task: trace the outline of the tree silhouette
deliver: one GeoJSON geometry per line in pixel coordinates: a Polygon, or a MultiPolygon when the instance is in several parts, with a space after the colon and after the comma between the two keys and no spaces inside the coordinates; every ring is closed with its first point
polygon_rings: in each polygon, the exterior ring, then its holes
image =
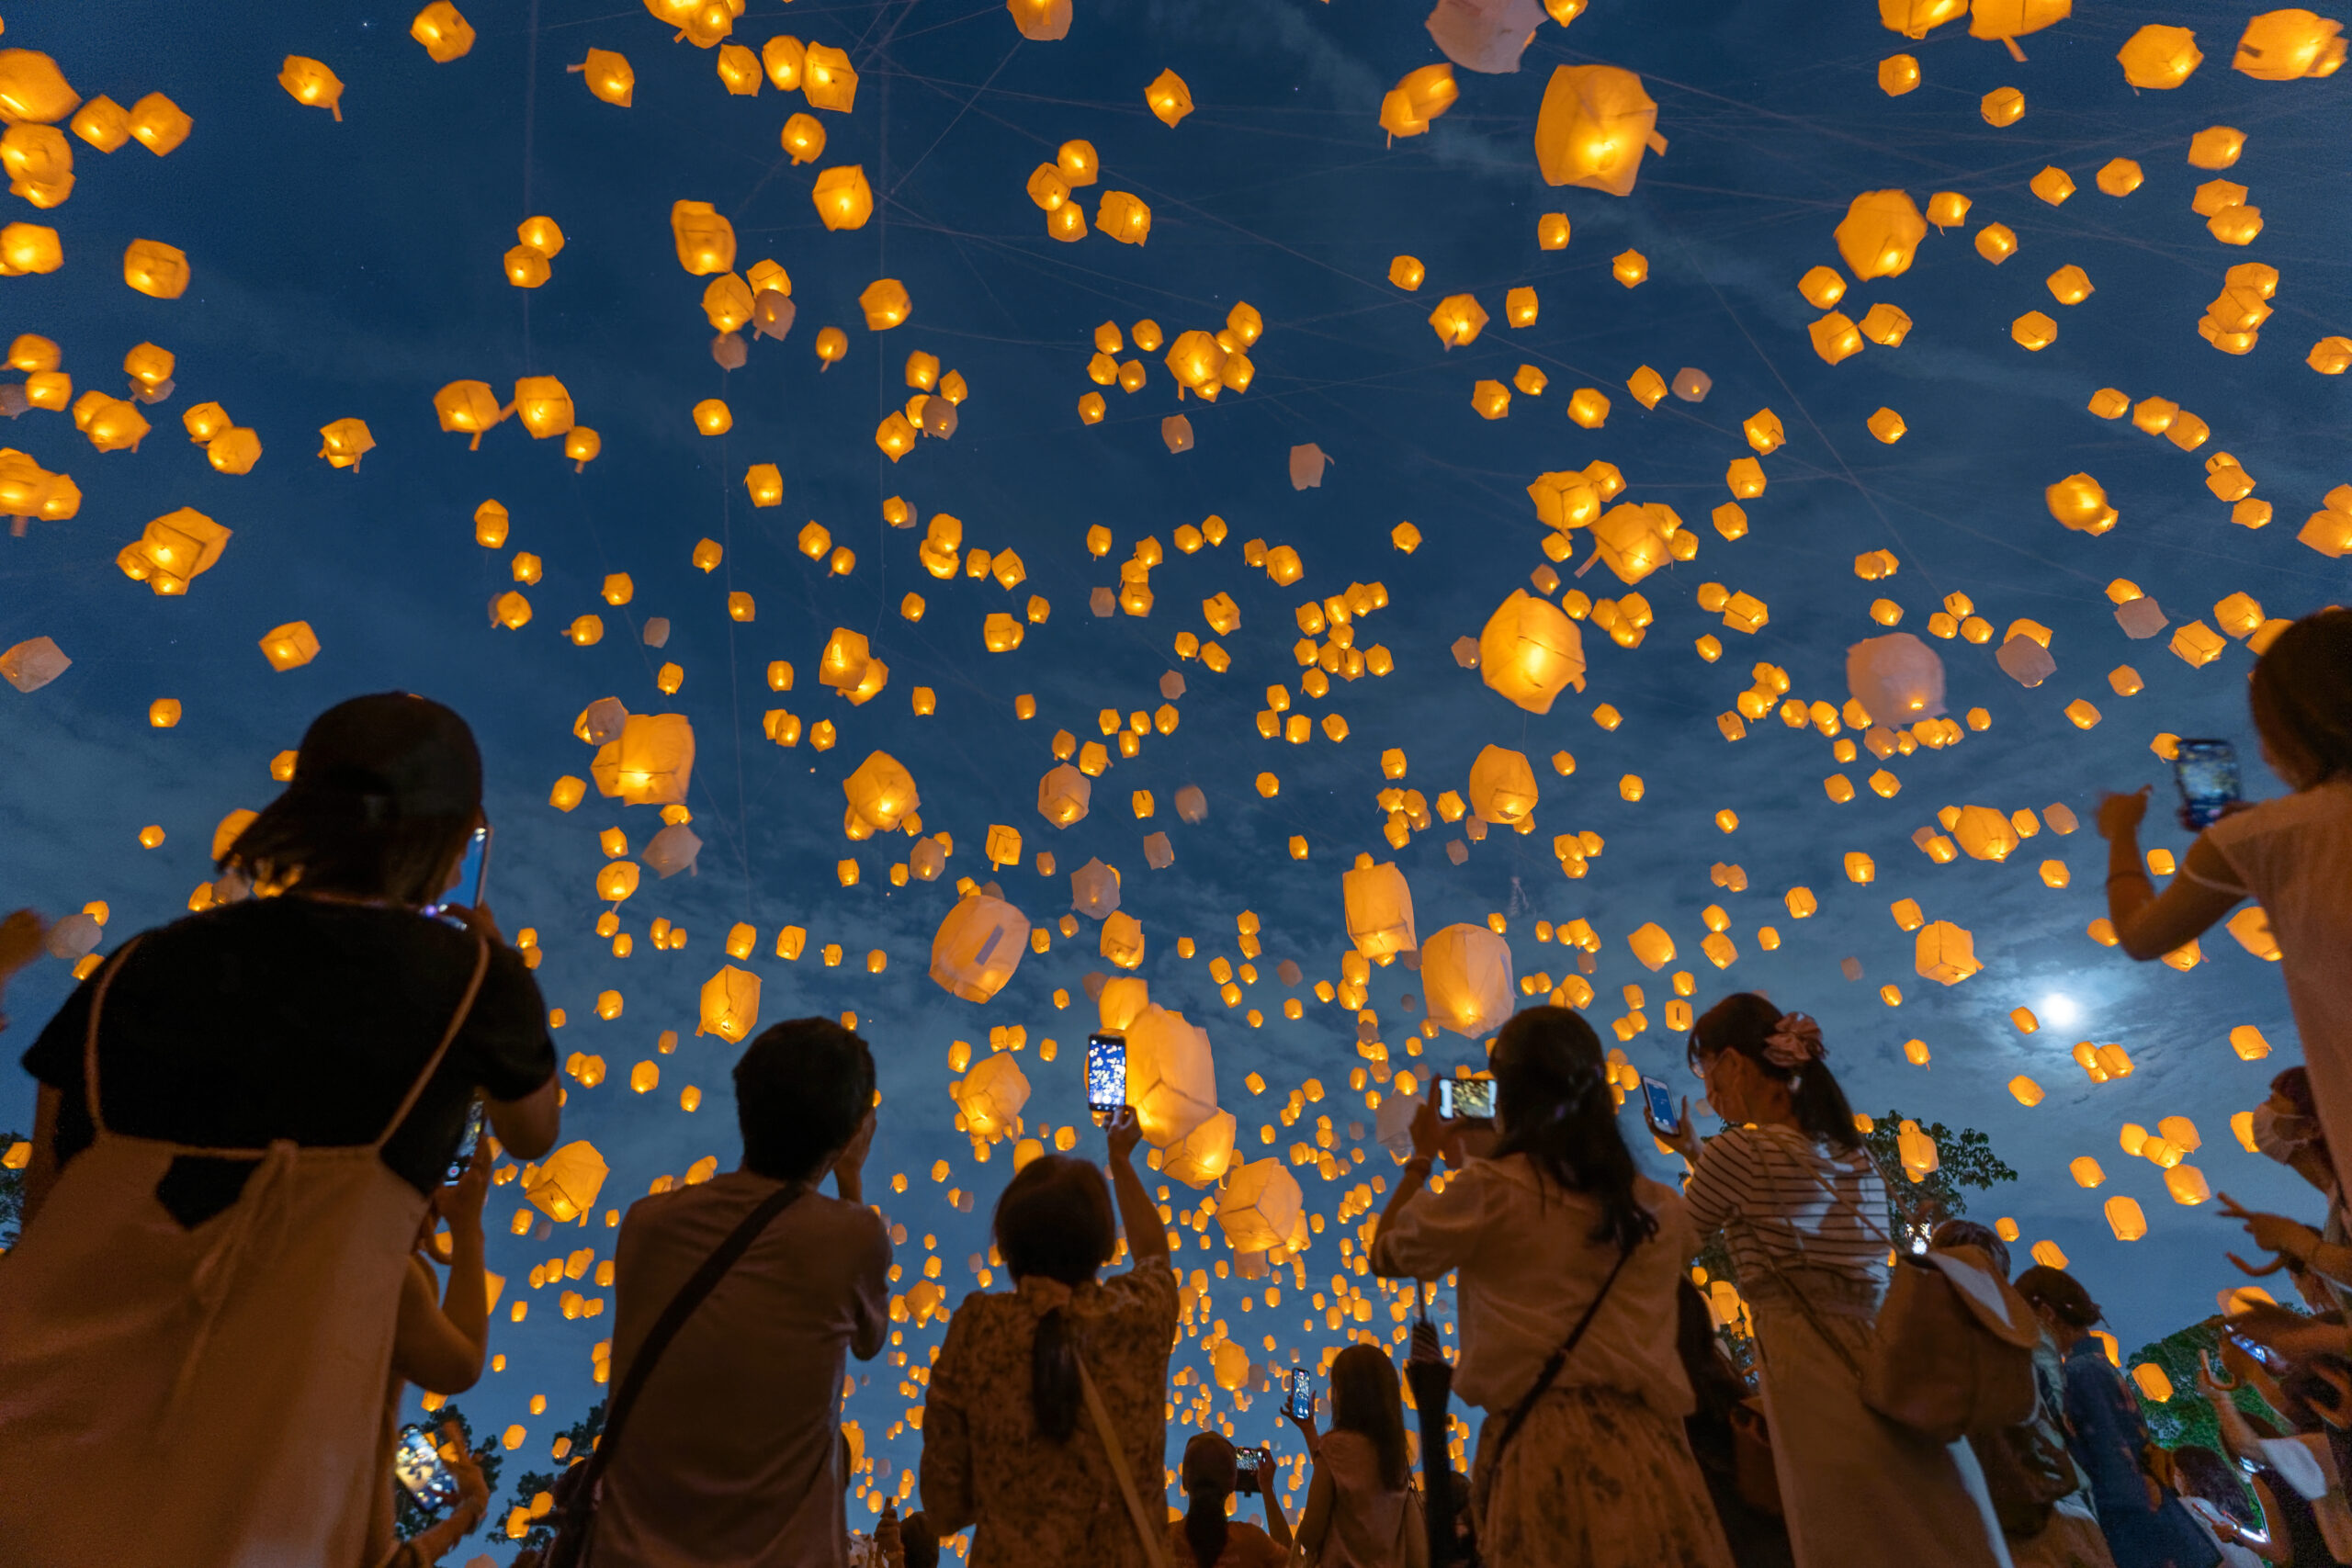
{"type": "Polygon", "coordinates": [[[1962,1188],[1989,1190],[1997,1183],[2017,1180],[2017,1172],[1993,1154],[1988,1135],[1971,1128],[1955,1133],[1940,1122],[1921,1122],[1920,1128],[1938,1146],[1939,1168],[1915,1183],[1904,1168],[1898,1149],[1899,1128],[1905,1118],[1900,1110],[1891,1110],[1878,1119],[1863,1141],[1887,1186],[1890,1235],[1909,1240],[1917,1250],[1941,1222],[1964,1215],[1967,1205],[1962,1188]]]}
{"type": "MultiPolygon", "coordinates": [[[[558,1436],[569,1440],[563,1464],[583,1461],[603,1432],[607,1402],[601,1400],[583,1417],[558,1436]]],[[[517,1506],[528,1509],[538,1494],[552,1491],[560,1472],[531,1471],[519,1475],[505,1511],[492,1516],[493,1528],[517,1506]]],[[[517,1544],[526,1550],[542,1550],[552,1544],[554,1532],[548,1517],[536,1519],[517,1544]]]]}

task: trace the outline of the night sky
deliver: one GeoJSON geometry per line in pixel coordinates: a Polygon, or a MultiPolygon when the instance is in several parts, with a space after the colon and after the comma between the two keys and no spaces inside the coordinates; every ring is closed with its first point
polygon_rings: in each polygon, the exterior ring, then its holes
{"type": "MultiPolygon", "coordinates": [[[[1648,1023],[1629,1059],[1696,1093],[1663,1016],[1677,968],[1696,1002],[1753,987],[1816,1016],[1857,1110],[1979,1128],[2019,1179],[1970,1203],[2071,1258],[2128,1350],[2212,1311],[2243,1237],[2118,1146],[2118,1128],[2187,1114],[2203,1135],[2189,1161],[2240,1201],[2318,1217],[2292,1178],[2229,1133],[2298,1057],[2278,973],[2217,929],[2197,968],[2133,965],[2085,929],[2103,912],[2100,794],[2155,783],[2148,846],[2184,851],[2158,735],[2233,739],[2251,795],[2283,787],[2255,760],[2241,640],[2201,669],[2118,627],[2109,584],[2153,596],[2176,626],[2238,592],[2290,618],[2345,596],[2344,570],[2297,542],[2338,484],[2352,386],[2304,363],[2314,341],[2346,330],[2346,79],[2267,83],[2230,69],[2247,8],[2086,6],[2022,42],[2024,62],[1962,24],[1916,42],[1864,6],[1600,1],[1566,28],[1544,21],[1513,75],[1456,72],[1460,100],[1425,135],[1387,143],[1380,98],[1407,72],[1441,60],[1415,5],[1080,0],[1068,39],[1023,40],[1002,6],[752,0],[729,40],[844,48],[860,77],[854,110],[796,167],[778,148],[797,93],[729,96],[698,49],[639,5],[467,6],[478,41],[436,65],[404,13],[322,0],[261,20],[139,0],[10,14],[0,46],[46,51],[85,96],[165,93],[195,118],[164,159],[77,141],[72,200],[46,214],[8,197],[6,219],[52,225],[65,265],[0,283],[0,335],[53,339],[79,397],[142,340],[178,356],[139,452],[98,453],[62,413],[33,410],[0,440],[70,474],[80,515],[0,542],[0,647],[53,637],[74,660],[30,694],[0,690],[0,906],[111,907],[105,945],[179,917],[216,825],[272,797],[269,761],[330,703],[413,690],[474,724],[497,831],[490,900],[509,934],[534,928],[559,1053],[603,1056],[600,1087],[570,1080],[565,1137],[593,1140],[613,1168],[594,1220],[545,1241],[509,1235],[519,1185],[493,1190],[504,1367],[462,1401],[479,1426],[524,1425],[507,1474],[546,1464],[547,1442],[602,1393],[590,1380],[603,1318],[565,1321],[531,1265],[592,1245],[609,1257],[605,1209],[738,1150],[727,1073],[736,1048],[692,1031],[729,926],[747,922],[764,1021],[854,1010],[880,1071],[870,1196],[962,1295],[1012,1148],[976,1163],[949,1095],[951,1043],[1021,1025],[1029,1126],[1084,1124],[1082,976],[1106,969],[1091,919],[985,1007],[925,976],[959,876],[1000,886],[1040,928],[1069,910],[1069,874],[1092,857],[1119,868],[1154,999],[1207,1028],[1244,1154],[1280,1159],[1327,1114],[1367,1162],[1334,1182],[1295,1167],[1311,1212],[1392,1168],[1348,1075],[1365,1066],[1353,1015],[1311,988],[1340,977],[1341,874],[1361,852],[1412,883],[1420,935],[1504,917],[1518,974],[1577,974],[1535,929],[1587,919],[1600,937],[1589,1011],[1605,1039],[1639,984],[1648,1023]],[[1696,535],[1697,555],[1645,579],[1647,638],[1630,651],[1587,621],[1588,682],[1541,716],[1521,711],[1452,649],[1549,561],[1525,487],[1604,459],[1696,535]],[[1773,714],[1727,744],[1715,723],[1767,661],[1809,704],[1847,698],[1845,653],[1880,597],[1943,657],[1952,716],[1990,716],[1958,745],[1846,763],[1773,714]],[[594,932],[600,832],[641,849],[661,824],[594,793],[568,815],[548,803],[562,775],[588,775],[572,722],[591,701],[690,716],[695,874],[655,878],[619,908],[625,960],[594,932]],[[1668,143],[1629,196],[1548,186],[1531,145],[1555,66],[1607,63],[1640,73],[1668,143]],[[730,373],[668,221],[679,200],[711,202],[733,224],[738,273],[772,257],[788,271],[797,317],[730,373]],[[557,376],[603,452],[575,470],[510,419],[471,450],[435,425],[433,394],[458,380],[557,376]],[[1900,276],[1852,283],[1831,234],[1857,194],[1962,192],[1974,204],[1900,276]],[[1437,821],[1392,851],[1377,796],[1462,790],[1488,744],[1525,752],[1542,786],[1537,829],[1437,821]],[[1099,151],[1102,175],[1151,209],[1148,241],[1050,239],[1023,184],[1063,141],[1099,151]],[[1176,671],[1174,732],[1144,736],[1093,787],[1092,812],[1058,831],[1035,808],[1055,732],[1158,709],[1176,671]],[[944,875],[893,887],[912,840],[842,837],[842,781],[872,750],[911,773],[925,830],[953,840],[944,875]],[[1389,603],[1355,624],[1395,671],[1307,696],[1295,655],[1300,605],[1381,584],[1389,603]],[[1136,322],[1215,333],[1245,300],[1263,316],[1254,384],[1185,400],[1136,322]],[[156,597],[114,565],[148,519],[191,505],[235,532],[219,562],[180,597],[156,597]],[[2074,811],[2071,836],[2045,829],[2005,863],[1932,863],[1911,836],[1947,805],[2074,811]],[[873,441],[918,350],[961,374],[958,429],[892,464],[873,441]],[[1916,323],[1902,344],[1826,364],[1797,279],[1846,272],[1853,320],[1887,300],[1916,323]],[[934,579],[884,503],[960,518],[965,549],[1015,550],[1023,583],[934,579]],[[2242,356],[2200,341],[2196,325],[2232,265],[2279,274],[2258,344],[2242,356]],[[1889,915],[1897,899],[1973,932],[1984,969],[1948,989],[1914,973],[1913,941],[1889,915]],[[2129,86],[2117,51],[2147,21],[2192,28],[2205,59],[2172,92],[2129,86]],[[1744,539],[1709,525],[1766,407],[1786,441],[1744,539]],[[2102,387],[2179,402],[2212,427],[2195,452],[2086,406],[2102,387]],[[178,417],[217,400],[266,454],[248,475],[214,471],[178,417]],[[857,707],[817,681],[836,627],[863,633],[888,685],[857,707]],[[135,237],[185,249],[193,274],[177,299],[125,288],[116,259],[135,237]],[[2265,224],[2251,246],[2221,244],[2190,209],[2214,179],[2247,186],[2265,224]],[[808,195],[820,169],[855,164],[875,193],[863,228],[829,232],[808,195]],[[524,218],[544,214],[568,242],[536,290],[501,268],[524,218]],[[1148,537],[1164,555],[1146,616],[1090,612],[1148,537]],[[2048,627],[2056,672],[2027,690],[1994,663],[2010,624],[2048,627]],[[2120,521],[2068,532],[2043,489],[2078,471],[2099,480],[2120,521]],[[340,123],[277,85],[284,56],[327,62],[345,84],[340,123]],[[2208,492],[2206,460],[2227,452],[2276,518],[2256,532],[2208,492]],[[1146,374],[1133,394],[1087,374],[1094,331],[1114,321],[1146,374]],[[565,65],[618,50],[636,73],[633,107],[594,99],[565,65]],[[1347,739],[1261,738],[1268,686],[1347,739]],[[353,470],[316,457],[321,426],[364,419],[377,445],[353,470]],[[2076,1040],[2121,1043],[2136,1071],[2095,1087],[2069,1057],[2076,1040]],[[1210,962],[1242,962],[1237,919],[1253,913],[1263,955],[1228,1008],[1210,962]],[[1637,367],[1712,378],[1703,402],[1634,397],[1637,367]],[[1472,389],[1533,366],[1549,381],[1488,420],[1472,389]],[[1769,605],[1752,636],[1700,607],[1703,583],[1769,605]],[[910,318],[865,326],[857,296],[879,277],[903,284],[910,318]],[[1493,319],[1445,350],[1428,322],[1450,294],[1493,319]],[[322,651],[275,672],[255,646],[295,619],[322,651]],[[2186,161],[2189,137],[2228,124],[2245,134],[2233,168],[2186,161]],[[1311,1077],[1329,1092],[1268,1148],[1257,1130],[1311,1077]],[[1929,634],[1946,596],[1963,593],[1993,640],[1929,634]],[[989,615],[1050,606],[1015,651],[992,653],[989,615]],[[762,715],[779,705],[839,740],[773,745],[762,715]],[[1196,106],[1173,130],[1144,89],[1164,69],[1196,106]],[[797,541],[811,520],[856,556],[837,576],[797,541]],[[1719,972],[1698,951],[1718,904],[1740,957],[1719,972]],[[1626,938],[1647,921],[1681,956],[1652,973],[1626,938]],[[1291,546],[1304,574],[1286,587],[1243,547],[1291,546]],[[1556,835],[1598,834],[1605,850],[1563,876],[1556,835]],[[2112,1236],[2101,1203],[2139,1200],[2143,1240],[2112,1236]],[[754,508],[750,464],[776,464],[781,506],[754,508]],[[1879,62],[1916,55],[1922,84],[1879,89],[1879,62]],[[2145,183],[2118,200],[2093,175],[2136,160],[2145,183]],[[503,549],[474,538],[486,499],[509,510],[503,549]],[[1294,489],[1291,452],[1329,456],[1320,488],[1294,489]],[[992,825],[1018,829],[1023,859],[991,872],[992,825]],[[2096,292],[2062,305],[2044,279],[2079,266],[2096,292]],[[1222,673],[1177,654],[1180,633],[1229,653],[1222,673]],[[1610,400],[1600,428],[1562,412],[1589,386],[1610,400]],[[1970,243],[1989,221],[2018,252],[1995,267],[1970,243]],[[2053,207],[2027,187],[2046,166],[2079,188],[2053,207]],[[1186,554],[1176,530],[1223,519],[1224,542],[1186,554]],[[2056,342],[2029,352],[2012,321],[2041,310],[2056,342]],[[510,589],[533,617],[518,631],[484,607],[510,589]],[[2241,1061],[2230,1031],[2256,1024],[2276,1048],[2241,1061]],[[1996,128],[1979,100],[2025,94],[2016,123],[1996,128]],[[689,416],[724,399],[731,431],[701,435],[689,416]],[[1538,319],[1513,328],[1506,290],[1530,286],[1538,319]],[[1229,594],[1240,625],[1212,630],[1202,602],[1229,594]],[[1189,415],[1196,445],[1171,454],[1161,420],[1189,415]],[[1565,249],[1539,249],[1538,219],[1565,213],[1565,249]],[[1892,551],[1899,569],[1865,581],[1855,557],[1892,551]],[[2066,1173],[2093,1155],[2109,1174],[2094,1193],[2066,1173]],[[2048,1097],[2024,1109],[2004,1087],[2019,1073],[2048,1097]],[[1859,786],[1884,765],[1902,782],[1885,800],[1859,786]],[[775,955],[779,928],[805,928],[797,962],[775,955]],[[1397,288],[1390,262],[1417,257],[1427,280],[1397,288]],[[148,705],[176,697],[185,716],[153,728],[148,705]],[[1818,912],[1793,919],[1783,896],[1810,889],[1818,912]]],[[[1212,1307],[1254,1359],[1316,1364],[1342,1337],[1306,1303],[1343,1269],[1337,1224],[1243,1316],[1240,1281],[1211,1280],[1212,1307]]],[[[1405,1056],[1421,978],[1397,964],[1370,986],[1392,1067],[1483,1060],[1463,1035],[1405,1056]]],[[[913,1464],[887,1361],[848,1402],[893,1466],[913,1464]]],[[[17,1051],[71,985],[45,961],[17,983],[17,1051]]],[[[1215,1407],[1248,1440],[1277,1438],[1270,1401],[1215,1407]]],[[[1230,1257],[1214,1222],[1179,1251],[1186,1274],[1230,1257]]],[[[30,1126],[32,1084],[0,1089],[0,1128],[30,1126]]],[[[1553,597],[1623,595],[1606,565],[1553,597]]]]}

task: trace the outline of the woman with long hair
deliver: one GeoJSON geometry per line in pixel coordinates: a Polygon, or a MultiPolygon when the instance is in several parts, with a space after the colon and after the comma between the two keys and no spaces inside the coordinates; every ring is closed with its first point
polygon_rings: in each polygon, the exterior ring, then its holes
{"type": "Polygon", "coordinates": [[[1132,1108],[1121,1108],[1109,1125],[1110,1184],[1091,1161],[1051,1153],[1031,1160],[1008,1184],[994,1213],[994,1241],[1015,1287],[1011,1292],[971,1292],[954,1314],[927,1392],[920,1477],[930,1528],[942,1537],[974,1528],[969,1568],[1143,1568],[1164,1527],[1161,1501],[1168,1368],[1180,1307],[1165,1229],[1131,1162],[1141,1132],[1132,1108]],[[1127,1273],[1100,1280],[1124,1226],[1133,1263],[1127,1273]],[[1093,1415],[1096,1399],[1112,1432],[1108,1442],[1093,1415]]]}
{"type": "Polygon", "coordinates": [[[1414,1501],[1398,1373],[1387,1352],[1378,1343],[1354,1343],[1339,1352],[1329,1370],[1331,1427],[1318,1437],[1311,1416],[1287,1412],[1305,1435],[1315,1465],[1296,1539],[1307,1562],[1332,1568],[1425,1568],[1428,1553],[1426,1525],[1414,1501]]]}
{"type": "Polygon", "coordinates": [[[1168,1524],[1168,1554],[1177,1568],[1279,1568],[1290,1558],[1291,1536],[1273,1484],[1276,1469],[1271,1457],[1257,1450],[1254,1478],[1265,1509],[1269,1529],[1227,1517],[1240,1476],[1241,1457],[1231,1442],[1216,1431],[1202,1431],[1190,1440],[1183,1454],[1179,1476],[1189,1503],[1184,1516],[1168,1524]]]}
{"type": "Polygon", "coordinates": [[[1618,1132],[1601,1044],[1581,1015],[1562,1007],[1534,1007],[1510,1019],[1494,1045],[1498,1139],[1486,1157],[1461,1158],[1459,1143],[1447,1156],[1460,1167],[1440,1195],[1423,1191],[1435,1156],[1458,1135],[1424,1103],[1412,1122],[1413,1149],[1381,1218],[1371,1260],[1379,1276],[1434,1280],[1458,1269],[1461,1336],[1454,1390],[1486,1411],[1472,1473],[1478,1540],[1487,1561],[1517,1568],[1729,1568],[1730,1554],[1681,1427],[1694,1402],[1677,1351],[1675,1287],[1696,1244],[1681,1198],[1639,1174],[1618,1132]]]}
{"type": "Polygon", "coordinates": [[[2251,715],[2265,760],[2291,793],[2229,810],[2201,831],[2181,858],[2180,874],[2158,895],[2143,864],[2137,835],[2148,804],[2148,790],[2106,796],[2098,811],[2098,830],[2110,841],[2108,906],[2118,945],[2133,959],[2156,959],[2188,943],[2249,897],[2258,901],[2277,946],[2321,1124],[2331,1143],[2352,1148],[2352,998],[2342,980],[2352,968],[2352,610],[2330,607],[2284,627],[2256,659],[2248,689],[2251,715]]]}
{"type": "Polygon", "coordinates": [[[2062,1269],[2038,1265],[2018,1276],[2016,1289],[2033,1309],[2064,1360],[2065,1408],[2074,1455],[2088,1475],[2099,1521],[2117,1568],[2213,1568],[2222,1555],[2171,1489],[2148,1472],[2143,1459],[2148,1441],[2137,1402],[2090,1332],[2104,1314],[2080,1283],[2062,1269]]]}
{"type": "Polygon", "coordinates": [[[1874,1338],[1874,1319],[1888,1282],[1887,1196],[1842,1089],[1826,1066],[1819,1025],[1750,992],[1728,996],[1698,1020],[1687,1053],[1726,1130],[1700,1145],[1688,1109],[1674,1129],[1651,1128],[1693,1163],[1685,1197],[1701,1233],[1724,1232],[1754,1323],[1779,1489],[1797,1568],[2009,1568],[2008,1555],[1975,1459],[1964,1441],[1946,1445],[1877,1415],[1861,1401],[1860,1367],[1874,1338]]]}
{"type": "Polygon", "coordinates": [[[377,1437],[411,1249],[479,1095],[510,1156],[535,1159],[553,1145],[560,1120],[545,1004],[523,961],[481,908],[434,919],[482,815],[481,756],[465,721],[439,703],[397,692],[343,702],[305,732],[287,789],[233,838],[220,862],[223,890],[262,889],[132,938],[82,984],[24,1058],[40,1088],[21,1242],[0,1272],[0,1559],[12,1564],[357,1562],[382,1488],[377,1437]]]}

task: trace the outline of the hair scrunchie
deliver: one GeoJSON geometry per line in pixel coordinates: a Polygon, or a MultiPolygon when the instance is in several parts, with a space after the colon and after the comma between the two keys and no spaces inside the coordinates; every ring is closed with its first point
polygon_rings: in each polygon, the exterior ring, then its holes
{"type": "Polygon", "coordinates": [[[1786,1070],[1799,1069],[1807,1063],[1823,1059],[1826,1055],[1819,1024],[1813,1017],[1800,1012],[1789,1012],[1781,1016],[1771,1033],[1767,1036],[1763,1051],[1764,1058],[1774,1066],[1786,1070]]]}

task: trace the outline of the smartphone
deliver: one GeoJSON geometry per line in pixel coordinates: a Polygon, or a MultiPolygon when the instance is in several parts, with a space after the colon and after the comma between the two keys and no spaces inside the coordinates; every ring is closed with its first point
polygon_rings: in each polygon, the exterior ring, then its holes
{"type": "Polygon", "coordinates": [[[1235,1450],[1238,1469],[1235,1490],[1237,1495],[1257,1495],[1259,1489],[1256,1471],[1261,1462],[1271,1458],[1271,1445],[1261,1445],[1256,1447],[1239,1448],[1235,1450]]]}
{"type": "Polygon", "coordinates": [[[1494,1080],[1456,1077],[1435,1079],[1438,1117],[1449,1121],[1494,1120],[1494,1080]]]}
{"type": "Polygon", "coordinates": [[[458,1479],[441,1458],[434,1432],[413,1423],[403,1427],[394,1454],[394,1476],[421,1510],[435,1516],[454,1504],[459,1495],[458,1479]]]}
{"type": "MultiPolygon", "coordinates": [[[[486,824],[470,833],[460,864],[455,888],[468,890],[469,907],[480,908],[483,901],[490,849],[491,830],[486,824]]],[[[463,927],[463,919],[450,912],[451,907],[447,901],[427,906],[424,913],[458,926],[463,927]]]]}
{"type": "Polygon", "coordinates": [[[1086,1061],[1088,1105],[1098,1122],[1105,1121],[1126,1102],[1126,1049],[1123,1034],[1098,1032],[1089,1036],[1086,1061]]]}
{"type": "Polygon", "coordinates": [[[450,1160],[445,1177],[445,1184],[456,1182],[461,1179],[473,1158],[485,1126],[486,1106],[483,1100],[477,1096],[470,1103],[463,1134],[450,1160]]]}
{"type": "Polygon", "coordinates": [[[1311,1421],[1314,1414],[1315,1399],[1310,1375],[1303,1369],[1294,1369],[1289,1374],[1288,1411],[1293,1418],[1303,1423],[1311,1421]]]}
{"type": "Polygon", "coordinates": [[[2208,739],[2184,739],[2177,741],[2173,765],[2182,803],[2181,820],[2191,829],[2200,829],[2220,819],[2226,807],[2242,799],[2238,764],[2234,746],[2228,740],[2208,739]]]}
{"type": "Polygon", "coordinates": [[[1661,1080],[1645,1075],[1642,1085],[1652,1119],[1661,1132],[1671,1134],[1679,1130],[1674,1101],[1668,1086],[1661,1080]]]}

